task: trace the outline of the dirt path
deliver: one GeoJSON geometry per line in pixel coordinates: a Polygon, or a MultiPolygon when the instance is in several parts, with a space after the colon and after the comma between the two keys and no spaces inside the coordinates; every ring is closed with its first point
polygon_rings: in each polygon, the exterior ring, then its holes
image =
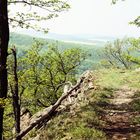
{"type": "Polygon", "coordinates": [[[129,104],[133,99],[133,97],[136,91],[129,88],[125,86],[123,87],[117,91],[114,92],[114,98],[112,99],[110,99],[110,103],[106,108],[104,111],[105,115],[104,113],[103,119],[106,123],[104,130],[107,135],[108,137],[109,135],[109,140],[134,140],[135,133],[140,130],[140,126],[133,125],[131,121],[130,120],[136,116],[138,116],[140,115],[139,112],[133,112],[129,110],[129,104]]]}

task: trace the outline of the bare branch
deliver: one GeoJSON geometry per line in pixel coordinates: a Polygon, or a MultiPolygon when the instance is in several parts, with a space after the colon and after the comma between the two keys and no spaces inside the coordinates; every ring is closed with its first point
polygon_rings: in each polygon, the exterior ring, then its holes
{"type": "Polygon", "coordinates": [[[32,121],[27,128],[20,132],[21,133],[17,135],[16,140],[18,140],[22,138],[23,137],[35,127],[40,123],[45,120],[49,121],[51,118],[51,114],[54,113],[59,106],[60,104],[61,106],[61,102],[65,99],[71,94],[72,94],[73,91],[78,89],[81,85],[83,82],[85,78],[86,77],[81,77],[80,79],[75,86],[72,87],[67,93],[63,93],[61,97],[59,98],[55,104],[50,106],[50,107],[44,109],[43,113],[44,111],[44,113],[39,115],[39,117],[35,117],[35,119],[30,118],[32,119],[32,121]]]}

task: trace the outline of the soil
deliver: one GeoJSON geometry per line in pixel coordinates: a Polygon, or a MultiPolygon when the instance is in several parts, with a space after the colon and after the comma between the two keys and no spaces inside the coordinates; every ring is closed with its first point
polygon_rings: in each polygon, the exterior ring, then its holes
{"type": "Polygon", "coordinates": [[[106,123],[103,129],[107,136],[109,140],[140,140],[140,137],[139,139],[135,139],[135,136],[138,131],[140,131],[140,125],[133,125],[135,124],[131,121],[134,117],[139,116],[140,116],[140,112],[135,112],[131,110],[130,109],[130,104],[133,100],[133,96],[135,95],[136,90],[131,89],[126,86],[125,86],[120,89],[114,92],[114,96],[111,100],[110,98],[110,104],[105,107],[104,114],[102,117],[103,121],[107,122],[106,123]]]}

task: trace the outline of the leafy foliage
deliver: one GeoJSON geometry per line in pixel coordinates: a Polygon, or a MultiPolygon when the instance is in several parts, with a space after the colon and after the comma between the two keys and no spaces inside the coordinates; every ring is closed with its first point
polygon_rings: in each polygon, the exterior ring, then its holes
{"type": "MultiPolygon", "coordinates": [[[[37,20],[38,22],[50,19],[54,17],[57,17],[59,12],[63,11],[71,7],[64,1],[58,0],[4,0],[6,1],[0,0],[0,7],[1,11],[0,20],[0,42],[1,40],[0,47],[0,66],[2,67],[0,71],[1,78],[0,79],[0,98],[7,98],[8,88],[8,82],[7,67],[6,69],[7,64],[5,63],[7,63],[9,36],[9,24],[10,23],[12,27],[32,28],[38,30],[42,30],[45,32],[47,32],[46,28],[42,28],[37,26],[36,24],[37,20]],[[8,8],[10,9],[11,8],[7,6],[9,5],[13,10],[9,10],[8,12],[8,8]],[[44,11],[41,10],[45,10],[45,15],[44,12],[44,11]],[[16,8],[17,9],[19,10],[16,11],[16,8]],[[9,19],[9,23],[8,20],[8,18],[9,19]]],[[[3,106],[0,106],[0,139],[3,139],[3,118],[4,110],[3,106]]],[[[20,110],[18,114],[20,118],[20,110]]]]}
{"type": "Polygon", "coordinates": [[[17,27],[28,28],[32,28],[36,30],[42,30],[46,32],[49,31],[45,28],[44,28],[37,24],[37,22],[44,21],[58,16],[59,13],[66,10],[70,8],[70,7],[66,1],[64,0],[8,0],[9,8],[10,9],[9,14],[9,21],[12,27],[17,27]],[[18,10],[14,11],[14,13],[12,9],[15,9],[15,7],[19,7],[18,10]]]}
{"type": "MultiPolygon", "coordinates": [[[[68,81],[75,81],[78,68],[81,64],[81,62],[85,59],[86,55],[83,51],[77,48],[65,49],[67,50],[61,51],[57,47],[52,45],[48,45],[48,48],[45,53],[43,49],[43,44],[40,42],[36,41],[31,48],[26,51],[24,55],[20,56],[18,60],[18,71],[19,83],[20,91],[21,93],[24,88],[24,94],[22,93],[23,94],[21,102],[22,102],[23,106],[25,106],[29,104],[35,109],[32,110],[36,110],[37,106],[44,107],[51,105],[49,104],[54,104],[63,92],[63,88],[64,84],[68,81]]],[[[12,85],[12,76],[10,76],[9,79],[10,84],[12,85]]],[[[11,69],[12,72],[12,67],[9,67],[9,71],[11,69]]],[[[11,59],[8,61],[11,63],[10,61],[11,59]]]]}
{"type": "Polygon", "coordinates": [[[128,55],[126,56],[129,61],[134,63],[135,64],[139,66],[140,64],[140,56],[139,58],[140,54],[140,38],[136,39],[137,38],[133,38],[129,39],[129,41],[131,46],[130,49],[131,52],[134,52],[130,54],[132,55],[128,55]]]}
{"type": "Polygon", "coordinates": [[[101,62],[102,56],[98,54],[101,54],[103,49],[103,48],[105,44],[104,42],[99,42],[97,41],[93,46],[91,45],[79,43],[74,43],[59,41],[49,39],[35,38],[34,38],[31,36],[20,34],[15,33],[11,33],[10,43],[12,47],[12,44],[15,44],[18,51],[18,56],[19,56],[23,55],[25,50],[29,49],[32,45],[35,39],[39,40],[44,43],[42,50],[45,51],[47,50],[48,43],[54,45],[52,44],[57,44],[59,50],[62,51],[66,50],[67,49],[75,48],[79,48],[83,51],[87,53],[88,55],[85,60],[81,65],[79,71],[79,73],[83,73],[85,70],[92,69],[98,69],[100,66],[100,62],[99,64],[100,60],[101,62]]]}
{"type": "MultiPolygon", "coordinates": [[[[77,48],[72,48],[66,49],[62,51],[56,46],[54,45],[47,45],[47,50],[43,49],[44,44],[39,41],[35,41],[33,45],[27,50],[25,50],[23,54],[18,56],[17,63],[18,84],[19,92],[20,103],[21,107],[28,108],[32,114],[33,114],[43,108],[55,103],[58,98],[60,97],[63,92],[63,87],[67,81],[70,81],[74,83],[76,80],[76,76],[78,69],[82,62],[86,57],[86,53],[84,53],[81,49],[77,48]]],[[[4,119],[4,137],[7,139],[11,138],[13,134],[12,135],[11,129],[15,128],[14,127],[14,123],[13,116],[14,116],[12,106],[12,98],[11,89],[14,88],[14,67],[13,69],[14,64],[14,60],[13,55],[9,55],[8,58],[8,69],[9,77],[8,75],[9,85],[8,98],[6,101],[6,105],[4,119]]],[[[11,52],[9,49],[9,54],[11,54],[11,52]]],[[[1,105],[3,105],[3,101],[2,100],[1,105]]]]}
{"type": "Polygon", "coordinates": [[[104,57],[104,61],[101,61],[104,63],[102,63],[103,65],[109,67],[107,66],[119,67],[117,68],[122,67],[123,67],[127,69],[131,68],[131,63],[127,58],[129,55],[130,57],[130,52],[129,47],[130,49],[130,44],[129,39],[125,39],[121,40],[118,39],[112,43],[108,43],[105,48],[103,52],[104,57]]]}
{"type": "Polygon", "coordinates": [[[112,66],[113,67],[122,68],[122,67],[127,69],[134,68],[140,65],[139,48],[140,50],[140,39],[138,38],[139,39],[133,38],[126,38],[128,39],[117,40],[112,43],[108,43],[104,49],[103,52],[104,59],[101,62],[103,66],[108,67],[112,66]]]}
{"type": "Polygon", "coordinates": [[[0,98],[0,107],[5,107],[6,103],[6,99],[2,98],[0,98]]]}
{"type": "Polygon", "coordinates": [[[137,26],[138,27],[140,27],[140,16],[139,16],[133,21],[129,23],[132,24],[133,24],[137,26]]]}

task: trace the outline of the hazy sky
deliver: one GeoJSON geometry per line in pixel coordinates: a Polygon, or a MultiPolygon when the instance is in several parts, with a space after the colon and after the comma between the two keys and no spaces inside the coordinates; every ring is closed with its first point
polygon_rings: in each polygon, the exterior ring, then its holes
{"type": "Polygon", "coordinates": [[[61,13],[59,17],[54,19],[53,19],[45,24],[44,23],[45,26],[50,28],[50,32],[62,34],[92,34],[96,35],[115,36],[136,36],[136,37],[140,36],[140,28],[138,28],[132,25],[127,24],[140,15],[140,0],[127,0],[124,2],[119,1],[116,5],[112,5],[110,0],[69,0],[71,5],[71,9],[67,12],[61,13]]]}

